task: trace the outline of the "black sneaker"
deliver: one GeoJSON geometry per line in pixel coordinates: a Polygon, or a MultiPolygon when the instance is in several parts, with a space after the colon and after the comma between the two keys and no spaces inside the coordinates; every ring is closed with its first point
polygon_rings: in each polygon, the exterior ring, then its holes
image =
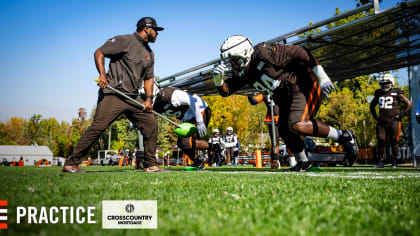
{"type": "Polygon", "coordinates": [[[397,160],[394,160],[391,167],[392,169],[396,169],[397,167],[397,160]]]}
{"type": "Polygon", "coordinates": [[[296,172],[300,170],[300,165],[301,167],[302,162],[298,161],[296,165],[288,169],[284,170],[284,172],[296,172]]]}
{"type": "Polygon", "coordinates": [[[311,167],[312,169],[312,162],[310,161],[305,161],[307,162],[302,162],[300,166],[300,170],[298,171],[303,172],[307,172],[311,167]]]}
{"type": "Polygon", "coordinates": [[[194,164],[192,164],[192,167],[197,167],[198,169],[199,170],[203,170],[205,168],[204,163],[203,161],[199,159],[195,159],[194,162],[194,164]]]}
{"type": "Polygon", "coordinates": [[[346,157],[348,160],[355,159],[355,157],[357,157],[358,152],[358,148],[357,146],[355,133],[351,130],[343,130],[341,135],[338,140],[338,141],[343,147],[346,153],[346,157]]]}
{"type": "Polygon", "coordinates": [[[375,169],[384,168],[384,163],[381,161],[379,162],[378,162],[375,166],[371,167],[375,169]]]}
{"type": "Polygon", "coordinates": [[[312,166],[312,162],[310,161],[303,162],[299,161],[298,162],[294,167],[284,170],[286,171],[283,172],[305,172],[309,170],[312,166]]]}

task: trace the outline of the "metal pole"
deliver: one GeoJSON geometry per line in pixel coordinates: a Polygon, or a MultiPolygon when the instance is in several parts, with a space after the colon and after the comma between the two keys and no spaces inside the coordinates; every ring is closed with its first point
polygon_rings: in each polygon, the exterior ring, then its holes
{"type": "Polygon", "coordinates": [[[179,150],[181,149],[177,148],[177,166],[179,163],[179,150]]]}
{"type": "Polygon", "coordinates": [[[364,145],[365,149],[367,147],[366,140],[366,129],[365,120],[363,120],[364,131],[364,135],[365,147],[364,145]]]}
{"type": "MultiPolygon", "coordinates": [[[[415,120],[415,112],[411,111],[410,110],[409,121],[409,145],[410,153],[413,159],[413,168],[417,167],[416,153],[417,153],[416,149],[417,149],[416,139],[418,139],[417,135],[419,135],[413,132],[415,132],[415,128],[414,126],[415,124],[413,120],[415,120]],[[414,116],[413,118],[413,114],[414,112],[414,116]]],[[[410,100],[413,101],[413,105],[416,105],[415,101],[416,97],[412,95],[416,92],[412,85],[413,81],[413,77],[418,76],[417,73],[413,73],[413,71],[416,71],[415,68],[420,66],[412,66],[407,68],[408,74],[408,82],[409,86],[410,100]]],[[[416,106],[413,106],[412,110],[416,110],[416,106]]]]}
{"type": "Polygon", "coordinates": [[[139,151],[145,152],[144,151],[143,137],[142,135],[140,131],[141,130],[138,130],[138,134],[139,146],[139,151]]]}
{"type": "Polygon", "coordinates": [[[265,41],[270,43],[273,42],[278,42],[283,41],[283,40],[297,35],[316,28],[327,24],[337,20],[342,19],[346,17],[369,9],[373,7],[373,3],[369,3],[347,12],[342,13],[338,15],[308,26],[302,28],[283,35],[267,41],[265,41]]]}
{"type": "Polygon", "coordinates": [[[270,95],[269,94],[270,110],[270,111],[272,119],[271,127],[272,131],[273,143],[274,153],[277,154],[277,139],[275,129],[275,125],[274,108],[274,102],[270,95]]]}
{"type": "Polygon", "coordinates": [[[110,150],[111,136],[111,127],[109,127],[109,132],[108,145],[108,149],[106,150],[110,150]]]}
{"type": "MultiPolygon", "coordinates": [[[[128,96],[122,92],[108,85],[107,84],[107,88],[118,94],[123,97],[131,101],[132,102],[136,103],[138,105],[143,108],[144,106],[143,104],[132,98],[128,96]]],[[[156,115],[170,123],[180,128],[180,125],[176,123],[162,115],[153,110],[152,109],[152,113],[156,115]]]]}
{"type": "MultiPolygon", "coordinates": [[[[314,24],[302,28],[283,35],[267,41],[265,42],[278,42],[291,37],[295,36],[299,34],[307,31],[327,24],[332,22],[346,17],[369,9],[373,7],[375,3],[368,3],[353,10],[339,14],[339,15],[335,16],[314,24]]],[[[160,83],[169,80],[174,80],[179,76],[184,75],[189,73],[206,67],[220,62],[222,60],[218,58],[191,68],[187,69],[172,75],[166,77],[156,81],[158,83],[160,83]]]]}
{"type": "Polygon", "coordinates": [[[219,62],[222,60],[220,59],[215,59],[205,63],[201,64],[197,66],[191,68],[177,73],[161,79],[156,82],[159,83],[169,80],[174,79],[179,76],[182,75],[201,69],[219,62]]]}

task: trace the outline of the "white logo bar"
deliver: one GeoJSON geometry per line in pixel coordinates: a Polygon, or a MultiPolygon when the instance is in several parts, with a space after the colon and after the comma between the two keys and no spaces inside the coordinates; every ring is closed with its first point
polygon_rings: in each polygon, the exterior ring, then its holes
{"type": "Polygon", "coordinates": [[[0,213],[7,213],[7,209],[0,209],[0,213]]]}
{"type": "Polygon", "coordinates": [[[102,203],[102,229],[119,229],[123,228],[128,229],[157,229],[157,200],[105,200],[102,203]]]}
{"type": "Polygon", "coordinates": [[[0,216],[0,220],[7,220],[7,216],[0,216]]]}

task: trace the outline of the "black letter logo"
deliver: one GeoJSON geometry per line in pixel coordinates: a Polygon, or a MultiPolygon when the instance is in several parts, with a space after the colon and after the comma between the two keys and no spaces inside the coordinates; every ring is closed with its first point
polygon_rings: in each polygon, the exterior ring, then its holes
{"type": "Polygon", "coordinates": [[[125,207],[126,212],[128,213],[132,213],[133,212],[135,208],[134,205],[130,204],[127,204],[125,207]]]}

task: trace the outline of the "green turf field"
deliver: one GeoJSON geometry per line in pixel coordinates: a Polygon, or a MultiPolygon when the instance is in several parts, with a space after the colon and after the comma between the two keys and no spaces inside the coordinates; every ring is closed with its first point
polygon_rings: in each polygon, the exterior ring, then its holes
{"type": "Polygon", "coordinates": [[[181,168],[171,168],[172,172],[158,173],[145,173],[135,170],[131,167],[103,167],[98,166],[85,168],[90,171],[85,174],[61,173],[60,167],[0,167],[0,200],[8,200],[8,229],[0,232],[16,235],[102,235],[106,234],[151,235],[389,235],[420,235],[420,171],[411,167],[405,167],[392,170],[388,167],[380,170],[375,170],[365,166],[346,168],[339,167],[329,168],[320,168],[323,172],[293,173],[272,172],[267,168],[258,169],[252,168],[209,168],[204,171],[185,171],[181,168]],[[112,230],[103,230],[101,220],[102,200],[158,200],[158,229],[112,230]],[[95,219],[98,224],[72,224],[40,225],[16,224],[16,206],[96,206],[95,219]]]}

